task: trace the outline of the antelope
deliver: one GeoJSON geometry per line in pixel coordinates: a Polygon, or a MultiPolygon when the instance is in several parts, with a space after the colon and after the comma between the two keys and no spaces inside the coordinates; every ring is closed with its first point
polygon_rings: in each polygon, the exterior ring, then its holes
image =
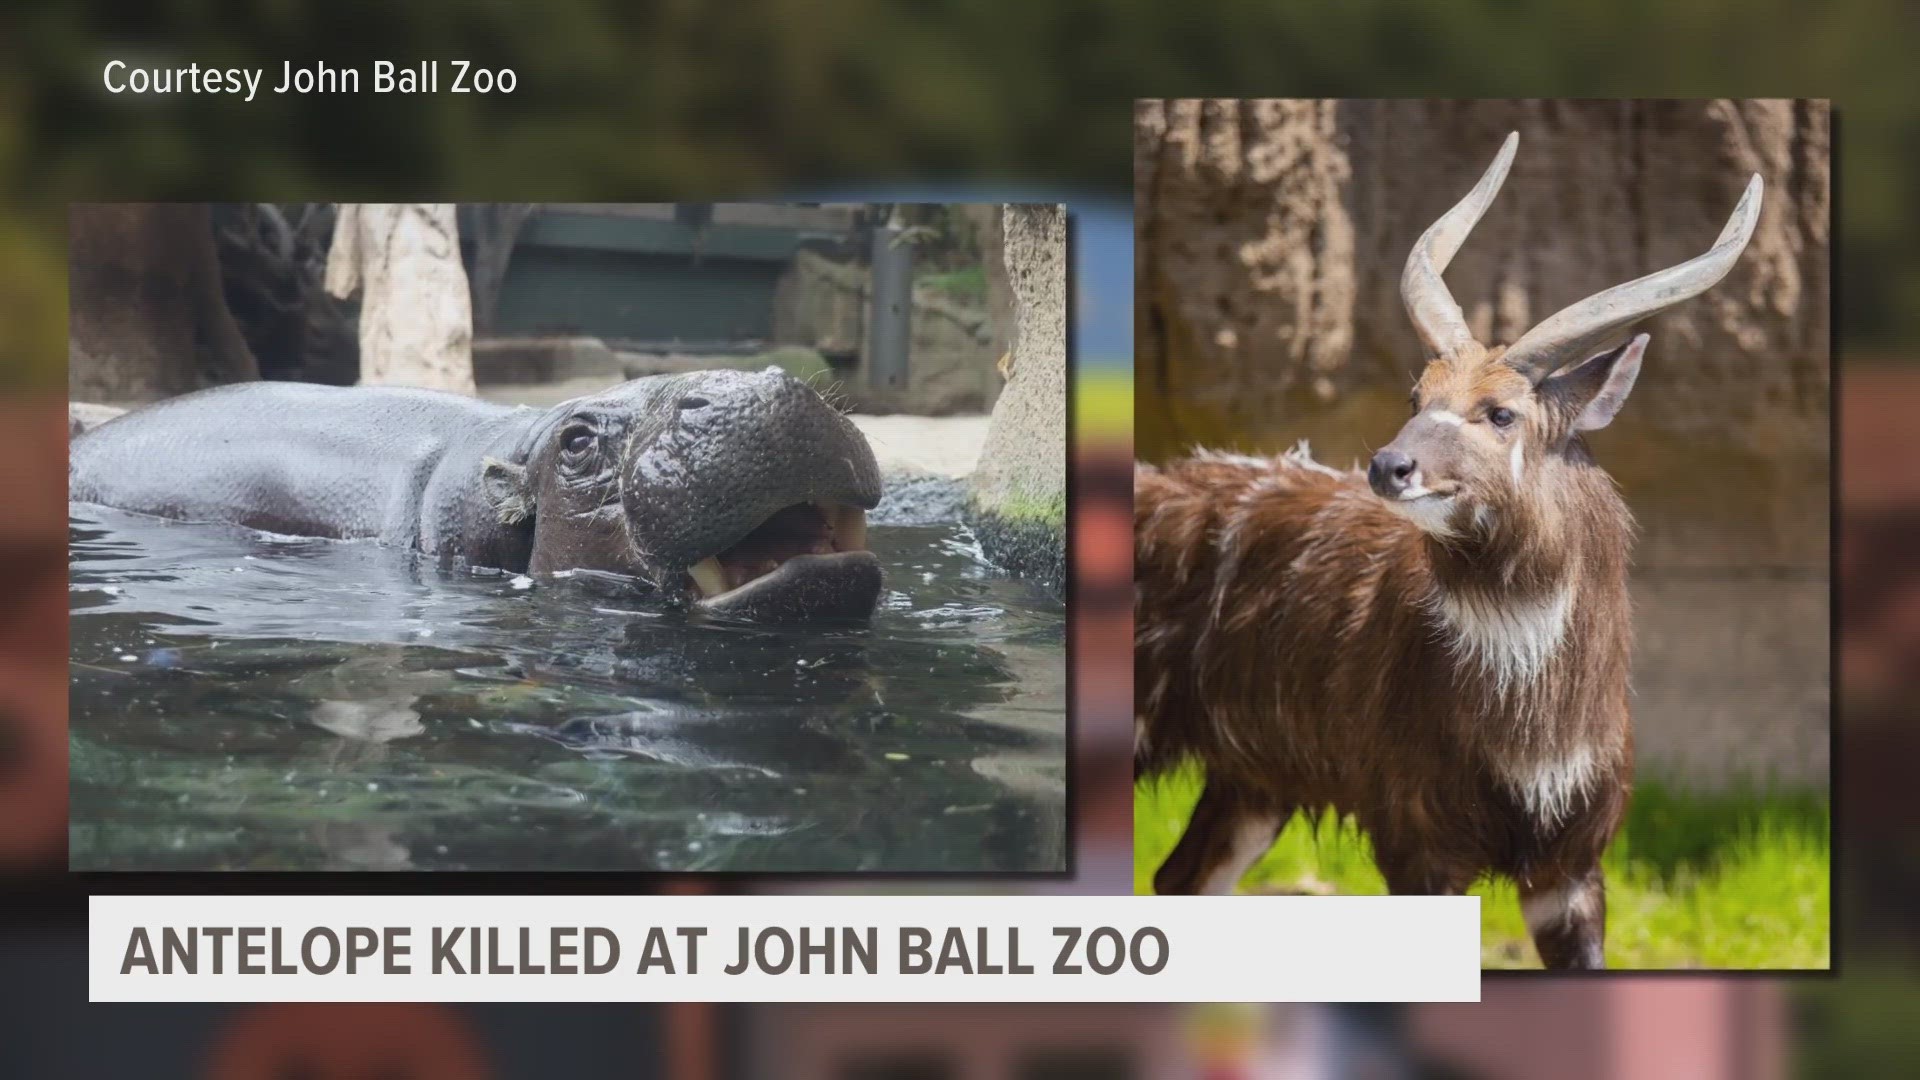
{"type": "Polygon", "coordinates": [[[1547,968],[1604,968],[1605,887],[1600,861],[1623,816],[1631,785],[1629,562],[1634,522],[1612,479],[1592,458],[1584,434],[1607,427],[1622,407],[1640,370],[1649,335],[1620,340],[1634,323],[1704,292],[1730,272],[1759,220],[1762,180],[1754,174],[1718,239],[1704,255],[1575,302],[1502,348],[1477,342],[1441,275],[1504,182],[1519,140],[1514,132],[1473,189],[1419,237],[1401,275],[1401,297],[1426,354],[1406,422],[1361,474],[1318,464],[1304,445],[1268,458],[1204,451],[1162,467],[1136,464],[1136,776],[1150,778],[1186,761],[1204,769],[1204,790],[1180,841],[1153,879],[1157,893],[1229,893],[1295,813],[1348,815],[1372,840],[1378,868],[1394,894],[1457,894],[1486,874],[1514,879],[1530,935],[1547,968]]]}

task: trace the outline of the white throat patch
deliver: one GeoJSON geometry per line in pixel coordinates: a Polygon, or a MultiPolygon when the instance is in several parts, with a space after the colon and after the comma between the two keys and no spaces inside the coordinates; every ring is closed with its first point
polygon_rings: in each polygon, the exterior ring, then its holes
{"type": "Polygon", "coordinates": [[[1577,802],[1590,788],[1599,764],[1591,747],[1577,746],[1563,756],[1544,760],[1503,765],[1499,771],[1508,788],[1519,798],[1530,817],[1550,827],[1557,826],[1574,808],[1577,802]]]}
{"type": "Polygon", "coordinates": [[[1564,641],[1574,596],[1574,582],[1570,579],[1550,592],[1537,598],[1499,601],[1475,596],[1465,597],[1443,589],[1437,592],[1432,605],[1458,663],[1478,665],[1480,672],[1494,681],[1499,694],[1539,676],[1564,641]]]}

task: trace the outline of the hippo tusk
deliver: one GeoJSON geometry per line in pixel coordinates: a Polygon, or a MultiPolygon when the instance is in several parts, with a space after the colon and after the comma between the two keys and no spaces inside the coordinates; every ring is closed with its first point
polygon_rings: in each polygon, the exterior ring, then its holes
{"type": "Polygon", "coordinates": [[[688,570],[704,597],[715,597],[728,591],[726,573],[716,557],[709,556],[688,570]]]}
{"type": "Polygon", "coordinates": [[[858,506],[839,504],[831,507],[829,519],[832,527],[834,548],[839,551],[865,550],[867,546],[867,534],[866,511],[858,506]]]}

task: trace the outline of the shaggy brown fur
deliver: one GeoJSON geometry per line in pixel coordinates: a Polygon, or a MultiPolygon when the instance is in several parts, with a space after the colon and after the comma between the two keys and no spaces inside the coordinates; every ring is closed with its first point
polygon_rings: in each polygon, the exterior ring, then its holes
{"type": "Polygon", "coordinates": [[[1604,967],[1605,895],[1599,861],[1625,810],[1632,764],[1628,699],[1631,616],[1626,579],[1633,524],[1609,477],[1593,462],[1581,434],[1608,426],[1635,383],[1648,336],[1590,355],[1638,321],[1713,287],[1737,262],[1758,223],[1763,181],[1754,174],[1720,235],[1703,255],[1587,297],[1542,321],[1508,347],[1488,349],[1475,338],[1441,276],[1505,179],[1519,141],[1511,132],[1477,185],[1418,238],[1401,277],[1402,297],[1429,359],[1412,395],[1412,416],[1361,476],[1322,468],[1301,449],[1269,460],[1211,454],[1136,472],[1136,774],[1148,777],[1186,759],[1203,765],[1207,783],[1186,832],[1154,880],[1159,892],[1229,891],[1294,812],[1347,811],[1371,834],[1379,867],[1393,892],[1460,892],[1486,872],[1514,877],[1534,942],[1547,967],[1604,967]]]}
{"type": "Polygon", "coordinates": [[[1371,490],[1364,475],[1322,467],[1301,448],[1269,459],[1202,452],[1164,467],[1136,466],[1136,774],[1149,777],[1187,759],[1204,765],[1207,786],[1187,832],[1154,879],[1157,892],[1228,891],[1295,811],[1351,813],[1372,838],[1381,871],[1395,893],[1458,893],[1486,872],[1516,879],[1541,956],[1552,967],[1600,966],[1605,899],[1598,862],[1624,811],[1631,771],[1628,675],[1631,624],[1626,579],[1632,529],[1630,514],[1576,431],[1582,411],[1605,389],[1623,347],[1534,386],[1489,352],[1431,363],[1414,394],[1414,416],[1394,444],[1417,451],[1426,486],[1445,493],[1444,510],[1411,515],[1371,490]],[[1487,421],[1494,408],[1513,413],[1504,428],[1487,421]]]}

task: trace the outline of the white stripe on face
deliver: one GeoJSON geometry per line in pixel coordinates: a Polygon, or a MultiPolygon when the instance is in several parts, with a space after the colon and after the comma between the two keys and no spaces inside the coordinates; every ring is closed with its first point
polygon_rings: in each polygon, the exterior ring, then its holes
{"type": "Polygon", "coordinates": [[[1430,410],[1425,415],[1435,422],[1457,427],[1465,425],[1464,418],[1452,412],[1445,410],[1430,410]]]}
{"type": "Polygon", "coordinates": [[[1510,453],[1510,464],[1513,482],[1516,487],[1520,485],[1522,480],[1524,464],[1524,439],[1517,436],[1510,453]]]}

